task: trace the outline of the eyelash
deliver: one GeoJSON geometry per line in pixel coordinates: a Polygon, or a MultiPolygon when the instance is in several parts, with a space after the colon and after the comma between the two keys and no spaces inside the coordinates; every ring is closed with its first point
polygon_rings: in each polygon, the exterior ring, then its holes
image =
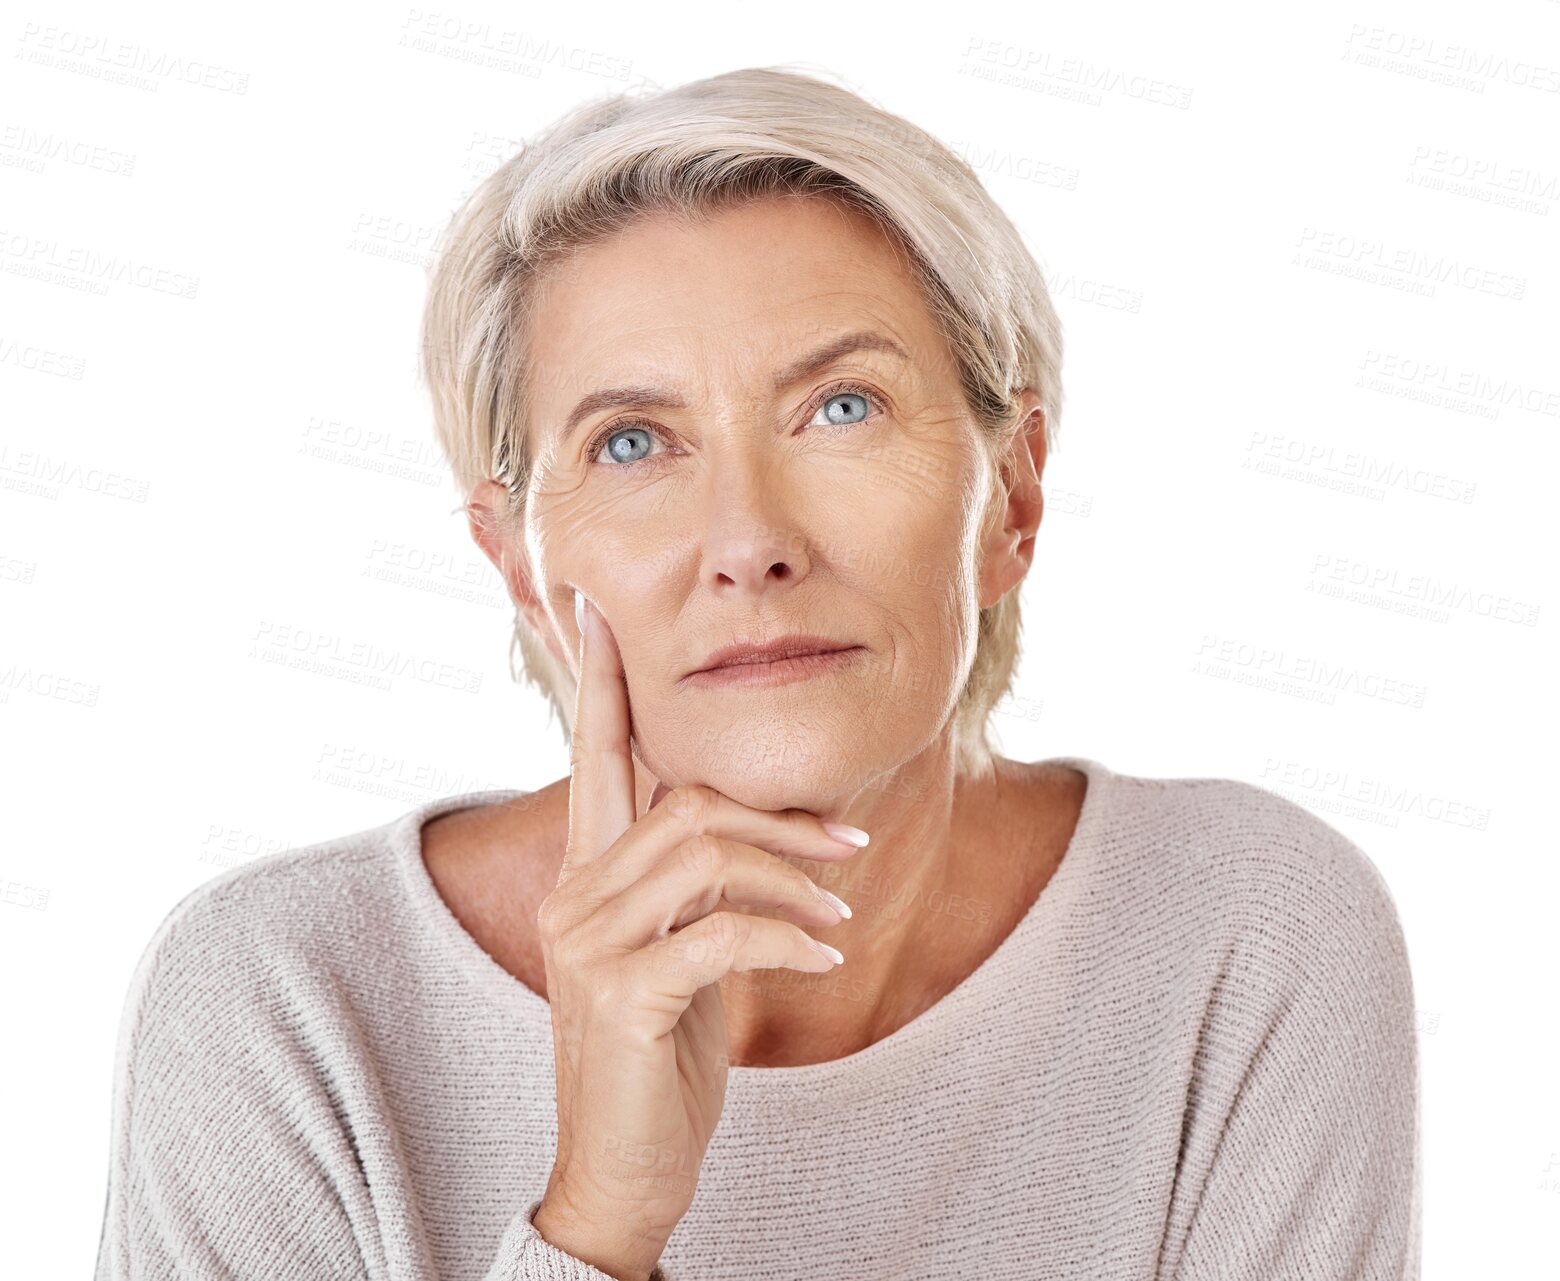
{"type": "MultiPolygon", "coordinates": [[[[840,382],[826,387],[808,406],[809,418],[825,403],[836,396],[847,394],[861,395],[877,413],[886,412],[886,405],[880,396],[869,388],[855,382],[840,382]]],[[[587,451],[587,463],[593,463],[608,439],[619,432],[633,428],[642,428],[659,437],[663,443],[668,443],[655,426],[647,420],[636,418],[627,418],[617,420],[603,427],[592,439],[587,451]]],[[[634,468],[666,455],[648,455],[628,463],[605,464],[615,470],[634,468]]],[[[860,423],[836,425],[843,428],[864,426],[870,418],[860,423]]]]}

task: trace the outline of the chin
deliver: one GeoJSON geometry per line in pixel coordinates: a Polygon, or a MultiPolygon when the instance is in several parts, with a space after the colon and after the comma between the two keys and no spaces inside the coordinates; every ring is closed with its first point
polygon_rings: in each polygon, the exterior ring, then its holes
{"type": "Polygon", "coordinates": [[[671,743],[639,742],[639,758],[649,771],[670,786],[702,783],[751,808],[770,811],[797,808],[818,812],[850,799],[892,766],[876,759],[884,744],[876,742],[872,760],[862,759],[864,737],[860,726],[837,725],[802,733],[793,724],[761,724],[739,728],[711,725],[689,727],[686,733],[670,735],[671,743]]]}

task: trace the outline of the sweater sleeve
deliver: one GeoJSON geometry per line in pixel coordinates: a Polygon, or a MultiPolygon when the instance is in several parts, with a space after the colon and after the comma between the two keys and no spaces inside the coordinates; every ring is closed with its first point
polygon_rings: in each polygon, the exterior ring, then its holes
{"type": "MultiPolygon", "coordinates": [[[[516,1216],[500,1247],[498,1259],[485,1281],[503,1281],[511,1277],[543,1277],[558,1281],[592,1281],[606,1274],[549,1244],[540,1235],[531,1220],[542,1203],[542,1198],[538,1197],[516,1216]],[[511,1259],[521,1264],[521,1270],[516,1271],[511,1259]]],[[[649,1281],[674,1281],[673,1277],[659,1263],[649,1276],[649,1281]]]]}
{"type": "Polygon", "coordinates": [[[1344,841],[1343,863],[1352,870],[1341,890],[1319,891],[1320,908],[1302,929],[1293,929],[1295,918],[1276,918],[1268,932],[1291,936],[1292,954],[1311,958],[1299,978],[1257,987],[1250,999],[1271,1002],[1258,1037],[1234,1074],[1226,1113],[1173,1281],[1416,1281],[1420,1273],[1420,1123],[1417,1040],[1412,979],[1401,926],[1385,884],[1354,846],[1344,841]]]}
{"type": "MultiPolygon", "coordinates": [[[[94,1281],[454,1281],[437,1275],[418,1209],[394,1189],[398,1181],[377,1179],[361,1148],[348,1093],[322,1064],[303,1013],[284,999],[256,999],[217,954],[196,948],[170,962],[166,923],[138,965],[123,1012],[115,1053],[108,1182],[94,1281]]],[[[540,1198],[514,1214],[482,1281],[611,1281],[609,1275],[543,1240],[530,1221],[540,1198]]]]}

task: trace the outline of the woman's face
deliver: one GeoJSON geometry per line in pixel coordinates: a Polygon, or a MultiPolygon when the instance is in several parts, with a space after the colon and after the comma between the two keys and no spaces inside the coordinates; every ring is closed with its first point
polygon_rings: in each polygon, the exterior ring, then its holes
{"type": "Polygon", "coordinates": [[[577,673],[573,591],[579,586],[611,624],[623,655],[638,758],[668,785],[703,782],[755,808],[816,807],[851,796],[922,751],[946,731],[976,645],[978,613],[1022,577],[1033,541],[999,529],[985,552],[975,544],[986,491],[975,427],[961,396],[957,368],[909,271],[870,220],[822,201],[780,197],[746,204],[689,227],[657,214],[582,252],[550,277],[534,317],[530,354],[532,477],[521,571],[529,621],[577,673]],[[801,632],[858,648],[800,680],[746,684],[691,678],[717,648],[772,641],[801,632]]]}

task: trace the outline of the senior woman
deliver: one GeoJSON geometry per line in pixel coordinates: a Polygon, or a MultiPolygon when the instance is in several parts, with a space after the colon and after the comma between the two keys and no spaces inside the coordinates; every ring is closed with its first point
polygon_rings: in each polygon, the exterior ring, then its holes
{"type": "Polygon", "coordinates": [[[1392,898],[1364,852],[1294,803],[1235,780],[1138,778],[1078,756],[1022,764],[994,754],[985,727],[1018,658],[1019,597],[1043,512],[1040,479],[1061,409],[1059,328],[1038,266],[968,167],[922,131],[821,80],[770,67],[578,109],[485,180],[456,219],[433,277],[423,340],[439,431],[477,539],[512,593],[522,658],[570,730],[571,774],[534,793],[499,789],[431,800],[387,824],[225,872],[178,904],[146,950],[127,1005],[117,1066],[111,1175],[98,1278],[991,1278],[1399,1278],[1417,1276],[1419,1245],[1417,1066],[1410,971],[1392,898]]]}

